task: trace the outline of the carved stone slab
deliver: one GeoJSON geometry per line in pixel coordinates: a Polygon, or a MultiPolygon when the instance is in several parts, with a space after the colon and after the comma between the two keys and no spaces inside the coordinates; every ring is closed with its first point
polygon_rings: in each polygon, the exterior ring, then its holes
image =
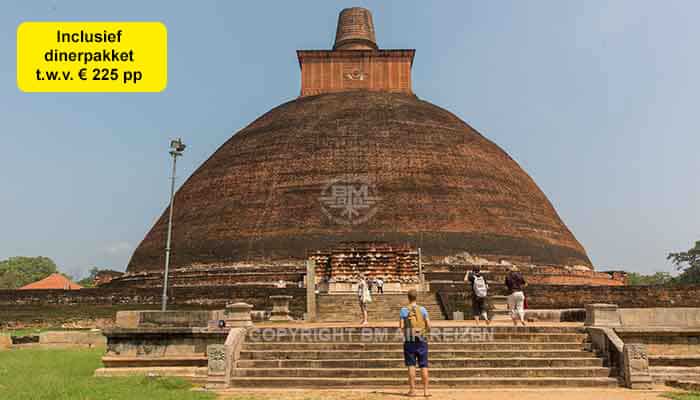
{"type": "Polygon", "coordinates": [[[623,364],[625,380],[625,386],[632,389],[651,389],[652,381],[649,371],[649,364],[645,344],[625,344],[623,350],[623,364]]]}
{"type": "Polygon", "coordinates": [[[226,362],[227,364],[226,356],[225,345],[216,344],[212,344],[207,346],[208,365],[208,375],[221,375],[225,374],[226,370],[226,362]]]}

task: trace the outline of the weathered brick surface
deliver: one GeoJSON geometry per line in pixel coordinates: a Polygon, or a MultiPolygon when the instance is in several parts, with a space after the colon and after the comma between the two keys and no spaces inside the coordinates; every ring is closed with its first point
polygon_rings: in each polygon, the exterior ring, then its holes
{"type": "Polygon", "coordinates": [[[316,275],[317,281],[331,280],[335,282],[357,282],[359,273],[370,279],[382,278],[386,282],[417,282],[418,278],[419,266],[418,251],[408,246],[394,246],[384,243],[372,243],[354,243],[344,244],[322,252],[318,251],[309,254],[308,259],[314,261],[316,266],[316,275]]]}
{"type": "MultiPolygon", "coordinates": [[[[48,321],[52,325],[68,321],[97,318],[114,318],[116,311],[140,309],[159,309],[162,293],[160,288],[132,288],[120,287],[109,289],[102,287],[70,291],[58,290],[0,290],[0,326],[17,322],[42,324],[48,321]]],[[[273,295],[289,295],[294,296],[289,307],[294,318],[301,318],[306,309],[306,289],[290,288],[276,288],[256,286],[200,286],[194,287],[173,288],[169,293],[170,309],[223,309],[228,302],[241,301],[254,305],[255,310],[272,310],[272,302],[269,297],[273,295]]]]}
{"type": "Polygon", "coordinates": [[[361,90],[392,92],[412,94],[411,69],[415,50],[358,50],[336,51],[317,50],[297,51],[302,77],[301,96],[317,95],[327,93],[361,90]]]}
{"type": "MultiPolygon", "coordinates": [[[[671,287],[659,286],[577,286],[529,285],[525,291],[529,308],[534,309],[566,309],[583,308],[585,304],[598,303],[609,303],[616,304],[621,308],[678,307],[700,307],[700,285],[675,286],[671,287]]],[[[434,287],[444,309],[451,315],[453,311],[464,311],[466,315],[471,315],[471,292],[463,285],[443,285],[439,288],[434,287]]],[[[506,294],[505,286],[501,285],[492,285],[490,289],[492,294],[506,294]]]]}
{"type": "MultiPolygon", "coordinates": [[[[622,286],[626,281],[626,274],[618,271],[610,272],[598,272],[590,268],[579,266],[578,267],[545,265],[519,265],[519,269],[527,278],[528,284],[543,285],[599,285],[622,286]]],[[[474,268],[478,266],[488,282],[503,283],[510,267],[509,265],[494,264],[472,265],[462,265],[431,263],[423,263],[426,281],[431,282],[431,288],[437,290],[445,285],[449,288],[452,283],[462,283],[466,274],[474,268]]]]}
{"type": "MultiPolygon", "coordinates": [[[[174,268],[260,259],[276,260],[305,258],[306,251],[329,248],[340,242],[377,240],[420,247],[425,257],[450,255],[464,251],[477,254],[498,254],[530,257],[534,263],[591,265],[584,250],[558,216],[552,205],[530,177],[500,148],[448,111],[407,94],[357,91],[300,98],[275,108],[232,137],[193,174],[177,193],[175,201],[172,264],[174,268]],[[329,180],[347,174],[361,176],[375,184],[381,200],[373,217],[359,225],[338,225],[324,214],[319,198],[329,180]]],[[[134,253],[128,267],[129,272],[162,269],[167,217],[164,212],[134,253]]]]}

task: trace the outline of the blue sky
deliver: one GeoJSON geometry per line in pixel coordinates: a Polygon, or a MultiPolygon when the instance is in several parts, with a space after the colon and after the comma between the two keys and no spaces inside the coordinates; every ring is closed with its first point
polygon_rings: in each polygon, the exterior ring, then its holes
{"type": "Polygon", "coordinates": [[[269,109],[298,95],[300,79],[295,49],[325,49],[331,47],[338,13],[343,7],[362,6],[372,9],[380,48],[416,48],[412,85],[418,96],[450,110],[505,149],[534,178],[600,269],[622,268],[638,272],[671,271],[664,254],[690,248],[700,237],[699,131],[700,55],[698,49],[700,1],[589,0],[479,1],[196,1],[107,1],[25,0],[0,3],[0,112],[0,259],[18,255],[45,255],[53,258],[64,271],[80,277],[91,266],[124,270],[129,256],[167,204],[169,164],[167,149],[169,137],[181,136],[189,146],[179,165],[180,184],[232,134],[269,109]],[[166,24],[169,36],[169,87],[160,94],[27,94],[16,89],[15,31],[20,21],[158,20],[166,24]]]}

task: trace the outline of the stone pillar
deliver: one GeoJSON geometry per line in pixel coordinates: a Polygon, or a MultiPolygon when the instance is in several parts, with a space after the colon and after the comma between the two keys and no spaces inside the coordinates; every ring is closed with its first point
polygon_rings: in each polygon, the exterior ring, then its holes
{"type": "Polygon", "coordinates": [[[307,302],[306,318],[304,318],[308,321],[316,321],[316,289],[315,291],[316,281],[315,274],[316,264],[314,260],[306,260],[306,296],[307,302]]]}
{"type": "Polygon", "coordinates": [[[613,304],[585,304],[586,316],[585,326],[598,326],[611,327],[620,326],[620,319],[617,305],[613,304]]]}
{"type": "Polygon", "coordinates": [[[292,320],[290,315],[289,304],[293,297],[285,295],[279,295],[275,296],[269,296],[273,303],[273,307],[271,316],[269,321],[287,321],[292,320]]]}
{"type": "Polygon", "coordinates": [[[625,386],[632,389],[652,389],[652,379],[649,370],[648,358],[645,345],[641,344],[625,344],[623,350],[623,366],[625,382],[625,386]]]}
{"type": "Polygon", "coordinates": [[[253,306],[247,303],[237,302],[239,303],[227,304],[225,312],[226,328],[241,327],[247,327],[252,326],[251,309],[252,311],[253,306]]]}

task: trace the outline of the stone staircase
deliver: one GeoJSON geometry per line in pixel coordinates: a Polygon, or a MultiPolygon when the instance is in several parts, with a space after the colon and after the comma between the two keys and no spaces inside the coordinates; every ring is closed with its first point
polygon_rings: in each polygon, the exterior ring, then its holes
{"type": "MultiPolygon", "coordinates": [[[[362,318],[359,306],[358,297],[354,294],[327,294],[319,295],[317,300],[318,308],[318,317],[320,321],[359,322],[362,318]]],[[[389,293],[385,294],[379,294],[373,293],[372,296],[373,301],[368,306],[369,321],[398,321],[400,309],[408,303],[406,294],[389,293]]],[[[426,308],[431,320],[444,320],[443,314],[435,293],[419,293],[418,304],[426,308]]]]}
{"type": "MultiPolygon", "coordinates": [[[[609,368],[605,367],[605,360],[590,351],[585,330],[577,327],[537,327],[517,328],[509,326],[498,326],[489,328],[461,327],[433,328],[430,340],[430,368],[431,384],[440,387],[616,387],[617,381],[609,368]]],[[[406,382],[406,369],[403,362],[402,339],[397,328],[347,328],[309,328],[305,329],[283,328],[259,328],[249,331],[238,360],[232,371],[231,387],[389,387],[404,386],[406,382]]]]}

